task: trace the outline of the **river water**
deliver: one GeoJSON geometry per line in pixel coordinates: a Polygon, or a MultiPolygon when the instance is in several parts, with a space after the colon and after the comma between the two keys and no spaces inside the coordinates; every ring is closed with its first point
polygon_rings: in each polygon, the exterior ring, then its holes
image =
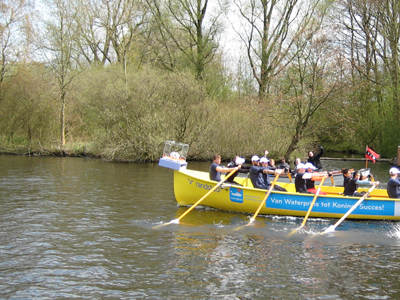
{"type": "MultiPolygon", "coordinates": [[[[162,225],[185,212],[187,208],[177,206],[173,194],[172,171],[153,164],[135,164],[113,163],[77,158],[0,156],[0,299],[400,299],[400,222],[345,221],[331,234],[317,234],[338,220],[309,219],[306,229],[291,236],[290,232],[301,224],[303,218],[285,218],[273,216],[259,216],[253,226],[243,227],[248,221],[248,216],[203,208],[195,209],[182,219],[179,225],[162,225]]],[[[389,164],[378,162],[370,165],[376,180],[387,181],[389,164]]],[[[349,162],[323,161],[325,169],[339,169],[343,167],[362,168],[366,162],[349,162]]],[[[188,163],[191,169],[208,170],[209,163],[188,163]]]]}

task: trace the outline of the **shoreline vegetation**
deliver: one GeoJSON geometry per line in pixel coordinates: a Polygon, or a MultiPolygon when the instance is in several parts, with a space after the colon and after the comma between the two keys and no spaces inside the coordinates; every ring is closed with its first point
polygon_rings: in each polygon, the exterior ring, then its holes
{"type": "MultiPolygon", "coordinates": [[[[34,151],[21,150],[0,150],[0,155],[9,155],[32,156],[39,156],[72,157],[76,157],[98,159],[107,161],[112,162],[133,163],[146,162],[158,162],[159,158],[152,160],[141,161],[137,159],[126,160],[115,158],[111,160],[106,157],[88,152],[83,151],[59,150],[45,150],[45,149],[34,151]]],[[[363,161],[366,159],[359,154],[360,157],[354,157],[354,154],[344,154],[343,152],[343,157],[321,157],[321,160],[353,161],[363,161]]],[[[387,162],[391,164],[395,164],[395,158],[381,158],[376,161],[379,162],[387,162]]],[[[192,158],[186,159],[189,161],[206,161],[208,159],[191,157],[192,158]]],[[[247,157],[249,161],[251,156],[247,157]]],[[[230,161],[228,159],[223,161],[230,161]]]]}
{"type": "Polygon", "coordinates": [[[0,36],[3,42],[0,55],[0,153],[33,155],[93,157],[116,162],[157,162],[167,139],[191,145],[187,160],[209,161],[217,152],[224,159],[231,159],[236,155],[247,158],[266,149],[277,162],[283,158],[290,164],[298,157],[305,159],[309,151],[319,151],[318,145],[323,145],[326,154],[363,157],[367,146],[386,158],[398,156],[397,149],[400,138],[400,55],[400,33],[390,28],[398,28],[398,9],[385,2],[364,2],[288,1],[272,6],[267,1],[235,3],[230,1],[209,6],[207,1],[45,1],[38,6],[34,1],[3,1],[0,36]],[[229,41],[228,34],[233,28],[238,42],[229,41]],[[227,19],[228,13],[237,19],[238,28],[227,19]],[[371,20],[369,12],[381,12],[371,20]],[[44,8],[48,13],[39,13],[44,8]]]}

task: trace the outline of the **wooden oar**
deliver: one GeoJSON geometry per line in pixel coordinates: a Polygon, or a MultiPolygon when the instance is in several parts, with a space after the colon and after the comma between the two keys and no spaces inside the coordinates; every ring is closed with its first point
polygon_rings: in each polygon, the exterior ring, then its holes
{"type": "Polygon", "coordinates": [[[321,180],[320,184],[312,201],[304,219],[301,225],[301,226],[294,230],[288,235],[290,236],[294,234],[294,233],[304,227],[305,224],[309,216],[317,198],[318,197],[322,186],[326,178],[327,177],[323,177],[321,180]]]}
{"type": "Polygon", "coordinates": [[[292,179],[291,172],[290,174],[289,170],[287,174],[291,184],[293,182],[292,179]]]}
{"type": "Polygon", "coordinates": [[[335,187],[334,177],[332,173],[331,178],[331,182],[333,187],[335,187]]]}
{"type": "Polygon", "coordinates": [[[271,184],[270,189],[269,187],[268,191],[260,204],[258,208],[253,216],[252,218],[251,216],[249,223],[245,226],[247,226],[253,223],[256,217],[261,209],[265,203],[273,188],[279,177],[280,173],[277,173],[275,177],[275,178],[271,184]]]}
{"type": "Polygon", "coordinates": [[[350,214],[354,211],[361,202],[375,189],[376,185],[374,184],[367,192],[367,193],[362,196],[357,202],[358,203],[354,204],[346,214],[342,216],[342,218],[333,225],[329,226],[324,232],[325,233],[334,232],[335,228],[350,214]]]}
{"type": "Polygon", "coordinates": [[[234,170],[229,173],[229,174],[225,176],[223,180],[222,180],[217,184],[215,186],[193,205],[184,213],[178,218],[170,221],[170,222],[153,227],[155,228],[164,225],[175,224],[179,224],[179,221],[185,216],[199,204],[209,195],[226,181],[229,177],[233,175],[237,170],[234,170]]]}
{"type": "MultiPolygon", "coordinates": [[[[334,170],[332,171],[327,172],[331,174],[333,175],[336,174],[341,174],[342,172],[342,170],[334,170]]],[[[354,172],[354,169],[348,169],[349,172],[354,172]]]]}
{"type": "MultiPolygon", "coordinates": [[[[333,176],[331,176],[331,182],[333,187],[335,187],[334,176],[332,175],[336,174],[342,173],[342,170],[336,170],[332,171],[327,172],[333,176]]],[[[354,169],[348,169],[349,172],[354,172],[354,169]]]]}

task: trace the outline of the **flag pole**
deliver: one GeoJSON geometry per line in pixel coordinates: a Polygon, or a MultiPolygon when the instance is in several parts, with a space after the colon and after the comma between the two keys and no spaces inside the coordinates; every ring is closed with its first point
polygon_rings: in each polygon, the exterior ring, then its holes
{"type": "MultiPolygon", "coordinates": [[[[365,156],[366,160],[366,167],[365,167],[367,170],[368,162],[368,158],[366,157],[365,156]]],[[[366,154],[368,150],[368,144],[366,147],[366,154]]]]}

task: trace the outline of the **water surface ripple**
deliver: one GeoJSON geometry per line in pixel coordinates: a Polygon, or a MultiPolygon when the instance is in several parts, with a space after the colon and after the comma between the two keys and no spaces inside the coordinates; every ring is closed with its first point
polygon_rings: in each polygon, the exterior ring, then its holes
{"type": "MultiPolygon", "coordinates": [[[[179,225],[156,226],[180,216],[187,208],[177,207],[173,194],[172,171],[159,167],[155,164],[120,164],[74,158],[0,156],[0,299],[400,299],[400,222],[345,221],[333,234],[320,235],[334,220],[310,219],[306,228],[293,235],[288,234],[302,223],[302,219],[271,216],[258,217],[254,226],[242,227],[248,220],[248,216],[199,207],[186,216],[179,225]]],[[[198,163],[195,167],[206,169],[209,163],[198,163]]],[[[389,166],[381,165],[383,174],[389,166]]]]}

